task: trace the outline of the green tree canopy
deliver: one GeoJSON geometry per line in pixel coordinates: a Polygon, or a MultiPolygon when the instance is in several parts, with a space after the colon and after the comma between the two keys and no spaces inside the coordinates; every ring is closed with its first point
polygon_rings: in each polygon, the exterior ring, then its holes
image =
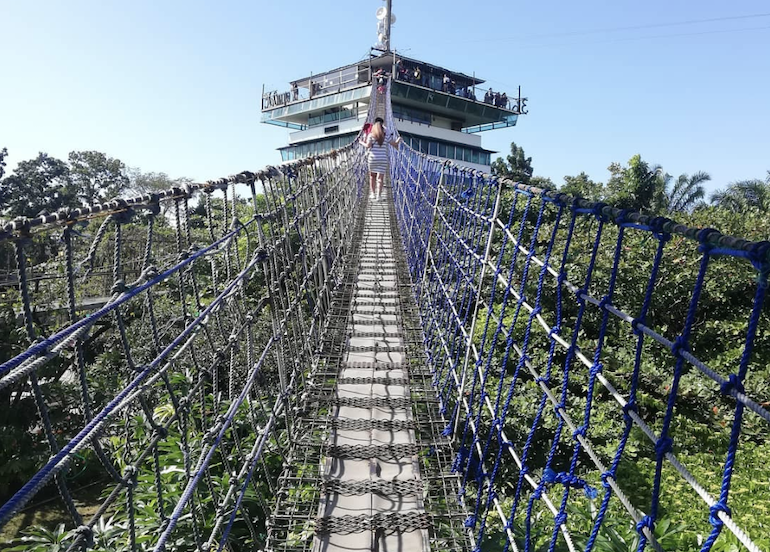
{"type": "Polygon", "coordinates": [[[765,180],[756,179],[740,181],[729,184],[725,190],[719,190],[711,195],[710,199],[713,204],[726,209],[736,212],[741,212],[749,209],[753,209],[765,213],[770,213],[770,171],[768,171],[765,180]]]}
{"type": "Polygon", "coordinates": [[[506,177],[523,184],[529,184],[533,174],[532,157],[526,157],[523,148],[518,147],[513,141],[511,144],[511,154],[507,156],[507,161],[499,157],[491,164],[491,173],[496,176],[501,177],[506,177]]]}
{"type": "Polygon", "coordinates": [[[66,162],[41,152],[35,159],[20,162],[13,173],[0,181],[0,212],[6,216],[22,216],[33,217],[43,211],[53,212],[65,207],[74,207],[78,205],[77,194],[70,177],[70,171],[66,162]]]}
{"type": "Polygon", "coordinates": [[[7,155],[7,148],[3,147],[0,151],[0,179],[2,179],[5,173],[5,169],[6,165],[5,158],[7,155]]]}
{"type": "Polygon", "coordinates": [[[665,208],[669,213],[686,212],[691,212],[694,208],[700,204],[705,196],[705,189],[702,184],[703,183],[711,180],[710,174],[700,171],[691,175],[683,174],[679,176],[670,189],[669,188],[673,179],[670,175],[665,175],[665,208]]]}
{"type": "Polygon", "coordinates": [[[69,154],[70,174],[71,180],[77,191],[77,196],[81,203],[87,205],[102,202],[116,197],[128,187],[129,181],[125,164],[118,159],[112,158],[98,151],[74,151],[69,154]]]}
{"type": "Polygon", "coordinates": [[[603,184],[592,181],[584,171],[575,176],[564,176],[564,183],[559,189],[560,192],[568,194],[572,196],[585,198],[591,201],[598,201],[603,199],[605,193],[603,184]]]}
{"type": "Polygon", "coordinates": [[[651,165],[645,161],[638,154],[633,156],[625,167],[617,163],[612,163],[608,168],[612,176],[607,183],[608,201],[619,208],[638,210],[642,212],[657,212],[665,203],[665,174],[660,165],[651,165]]]}

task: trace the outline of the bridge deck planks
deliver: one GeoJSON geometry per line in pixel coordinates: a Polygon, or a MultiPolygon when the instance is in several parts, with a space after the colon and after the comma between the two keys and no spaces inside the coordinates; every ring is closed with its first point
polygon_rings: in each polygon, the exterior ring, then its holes
{"type": "Polygon", "coordinates": [[[345,277],[336,290],[320,355],[308,378],[293,436],[293,450],[280,479],[279,499],[268,527],[267,552],[395,552],[462,551],[471,549],[469,534],[463,525],[466,515],[458,505],[459,476],[450,473],[453,456],[451,445],[442,434],[447,422],[440,414],[431,374],[423,354],[423,336],[391,199],[385,197],[379,202],[365,202],[354,231],[353,246],[344,271],[345,277]]]}

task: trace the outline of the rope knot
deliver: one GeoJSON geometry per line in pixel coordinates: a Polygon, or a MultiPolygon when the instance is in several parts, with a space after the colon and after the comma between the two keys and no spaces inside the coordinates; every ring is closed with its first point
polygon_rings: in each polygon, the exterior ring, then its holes
{"type": "Polygon", "coordinates": [[[672,354],[676,357],[681,357],[682,351],[685,351],[689,352],[689,346],[687,341],[684,337],[680,335],[676,339],[672,345],[671,350],[672,354]]]}
{"type": "Polygon", "coordinates": [[[610,471],[605,471],[607,472],[603,472],[600,476],[602,483],[603,487],[606,489],[611,489],[611,486],[609,482],[609,479],[614,479],[614,474],[610,471]]]}
{"type": "Polygon", "coordinates": [[[128,288],[123,280],[117,280],[113,285],[110,292],[112,295],[125,293],[128,289],[128,288]]]}
{"type": "Polygon", "coordinates": [[[700,230],[697,234],[697,238],[700,242],[699,251],[707,254],[710,250],[714,248],[714,244],[710,243],[710,238],[716,234],[721,235],[719,231],[713,228],[705,228],[700,230]]]}
{"type": "Polygon", "coordinates": [[[628,216],[631,212],[635,212],[633,210],[629,209],[622,209],[615,218],[616,224],[621,225],[629,222],[628,220],[628,216]]]}
{"type": "Polygon", "coordinates": [[[720,390],[722,394],[726,395],[730,395],[733,389],[739,393],[744,393],[744,387],[738,375],[734,374],[730,374],[728,380],[724,382],[720,385],[720,390]]]}
{"type": "Polygon", "coordinates": [[[574,431],[572,435],[573,439],[578,440],[578,437],[583,436],[581,437],[586,437],[587,428],[585,425],[581,425],[574,431]]]}
{"type": "Polygon", "coordinates": [[[138,483],[137,479],[138,471],[136,467],[132,465],[129,465],[124,468],[122,482],[124,486],[129,486],[135,488],[138,483]]]}
{"type": "Polygon", "coordinates": [[[583,287],[585,288],[580,288],[575,291],[576,298],[578,302],[581,306],[585,304],[585,296],[588,296],[588,292],[587,288],[583,287]]]}
{"type": "Polygon", "coordinates": [[[607,310],[607,306],[612,304],[611,301],[611,297],[607,295],[600,300],[598,307],[602,310],[607,310]]]}
{"type": "Polygon", "coordinates": [[[543,482],[550,484],[554,483],[556,480],[558,475],[555,471],[550,468],[546,468],[543,472],[542,479],[543,482]]]}
{"type": "Polygon", "coordinates": [[[645,320],[641,318],[634,318],[631,322],[631,326],[634,334],[638,336],[641,335],[642,331],[639,327],[640,324],[643,325],[645,324],[645,320]]]}
{"type": "Polygon", "coordinates": [[[770,241],[760,241],[762,242],[757,242],[752,245],[749,250],[749,259],[755,268],[761,272],[766,272],[770,263],[770,241]]]}
{"type": "Polygon", "coordinates": [[[541,306],[540,305],[536,305],[538,306],[534,307],[531,313],[532,318],[533,317],[535,317],[540,314],[541,314],[542,310],[541,306]]]}
{"type": "Polygon", "coordinates": [[[88,548],[92,548],[94,545],[94,533],[92,527],[85,525],[81,525],[75,529],[74,533],[78,538],[83,538],[86,543],[88,548]]]}
{"type": "Polygon", "coordinates": [[[606,221],[608,217],[604,214],[603,209],[608,206],[606,203],[598,202],[593,205],[592,209],[592,213],[598,221],[606,221]]]}
{"type": "Polygon", "coordinates": [[[266,250],[265,249],[261,249],[255,253],[255,260],[258,262],[263,262],[267,260],[268,258],[268,254],[266,250]]]}
{"type": "Polygon", "coordinates": [[[556,527],[560,527],[561,525],[565,524],[567,520],[567,516],[566,512],[559,512],[554,518],[554,522],[556,527]]]}
{"type": "Polygon", "coordinates": [[[671,238],[671,234],[665,230],[666,225],[672,222],[669,218],[660,216],[654,218],[647,223],[653,231],[653,233],[660,241],[665,242],[669,241],[671,238]]]}
{"type": "Polygon", "coordinates": [[[631,419],[629,412],[638,412],[638,405],[633,399],[625,404],[622,408],[623,413],[626,420],[628,423],[631,419]]]}
{"type": "MultiPolygon", "coordinates": [[[[112,217],[114,222],[119,225],[129,223],[134,213],[133,209],[127,208],[123,211],[113,213],[112,217]]],[[[126,205],[125,200],[115,200],[122,203],[118,203],[118,207],[125,207],[126,205]]]]}
{"type": "Polygon", "coordinates": [[[724,512],[729,516],[731,516],[731,509],[726,505],[724,501],[719,501],[710,507],[709,512],[710,510],[709,522],[716,528],[720,528],[723,526],[723,522],[718,516],[720,512],[724,512]]]}
{"type": "Polygon", "coordinates": [[[547,387],[549,383],[549,378],[546,376],[540,376],[535,379],[535,383],[539,385],[539,384],[544,383],[547,387]]]}
{"type": "Polygon", "coordinates": [[[673,446],[673,440],[669,437],[662,437],[656,441],[655,448],[656,453],[659,457],[663,456],[672,450],[673,446]]]}
{"type": "Polygon", "coordinates": [[[603,364],[600,362],[596,362],[590,369],[589,374],[590,376],[595,378],[597,375],[603,371],[603,364]]]}
{"type": "Polygon", "coordinates": [[[653,518],[647,515],[646,514],[636,525],[636,530],[641,536],[645,527],[652,533],[654,532],[654,528],[655,522],[653,518]]]}
{"type": "Polygon", "coordinates": [[[474,528],[476,524],[476,516],[472,514],[470,514],[464,521],[464,526],[467,528],[474,528]]]}

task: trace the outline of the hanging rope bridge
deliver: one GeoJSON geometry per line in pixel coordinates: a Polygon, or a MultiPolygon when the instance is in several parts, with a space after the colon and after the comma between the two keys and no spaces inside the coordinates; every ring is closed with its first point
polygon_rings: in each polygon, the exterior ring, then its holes
{"type": "MultiPolygon", "coordinates": [[[[744,531],[749,508],[729,494],[750,444],[766,439],[770,414],[760,396],[765,384],[751,377],[768,347],[767,285],[770,272],[770,243],[735,239],[710,228],[695,230],[671,221],[502,180],[422,155],[405,146],[391,151],[390,185],[380,203],[368,198],[365,150],[357,143],[329,154],[281,166],[4,225],[1,246],[15,257],[19,310],[24,334],[0,366],[0,413],[6,450],[37,453],[40,465],[14,467],[31,475],[10,491],[0,510],[0,527],[14,523],[41,498],[58,494],[71,521],[56,550],[327,550],[664,550],[673,497],[682,496],[701,518],[699,548],[705,552],[727,537],[756,552],[761,535],[744,531]],[[725,430],[722,440],[698,436],[711,460],[709,478],[692,475],[683,446],[706,414],[684,408],[700,397],[703,410],[723,409],[725,430]],[[726,273],[735,283],[731,307],[732,343],[712,343],[709,331],[720,324],[720,314],[698,309],[713,280],[726,273]],[[84,477],[100,487],[100,496],[84,494],[84,477]],[[632,538],[622,538],[617,519],[632,529],[632,538]],[[633,472],[650,474],[644,485],[629,476],[633,472]],[[56,274],[41,286],[33,274],[56,274]],[[675,282],[678,295],[660,301],[675,282]]],[[[388,87],[373,87],[369,119],[379,114],[394,129],[388,87]]],[[[750,500],[759,509],[770,499],[766,486],[750,500]]]]}

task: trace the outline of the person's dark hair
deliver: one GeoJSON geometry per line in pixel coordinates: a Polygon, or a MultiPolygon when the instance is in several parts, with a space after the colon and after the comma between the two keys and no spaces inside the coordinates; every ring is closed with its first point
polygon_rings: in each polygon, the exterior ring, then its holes
{"type": "Polygon", "coordinates": [[[380,122],[378,123],[384,124],[384,120],[380,117],[376,117],[374,121],[375,123],[380,122]]]}

